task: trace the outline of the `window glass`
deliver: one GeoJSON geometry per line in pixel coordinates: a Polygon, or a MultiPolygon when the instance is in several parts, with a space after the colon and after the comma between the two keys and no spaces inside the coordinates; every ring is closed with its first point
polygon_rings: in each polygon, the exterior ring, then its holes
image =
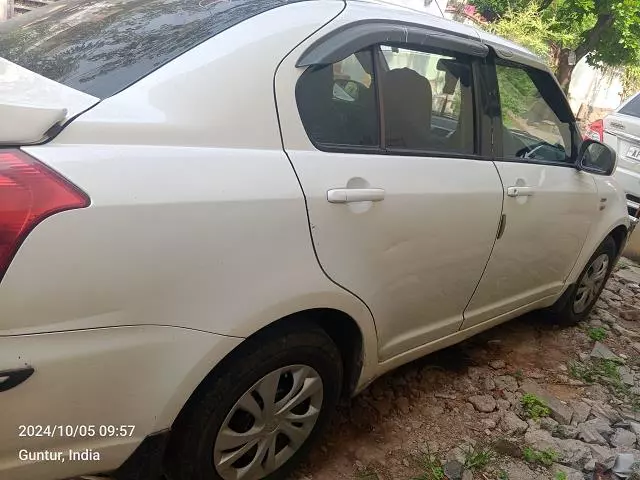
{"type": "Polygon", "coordinates": [[[622,108],[620,109],[620,113],[640,118],[640,93],[631,100],[622,108]]]}
{"type": "Polygon", "coordinates": [[[60,0],[51,5],[0,23],[0,56],[10,61],[48,78],[97,97],[104,98],[114,94],[200,43],[253,16],[297,0],[60,0]]]}
{"type": "Polygon", "coordinates": [[[496,65],[503,124],[503,157],[531,158],[537,160],[553,162],[571,162],[571,130],[570,123],[561,121],[551,106],[551,92],[559,91],[557,85],[553,84],[548,74],[505,65],[496,65]],[[541,92],[547,94],[546,99],[541,92]]]}
{"type": "Polygon", "coordinates": [[[298,83],[296,90],[296,96],[301,117],[306,130],[311,139],[318,143],[328,145],[363,146],[379,146],[379,125],[376,102],[376,95],[372,72],[373,71],[372,51],[366,50],[352,55],[341,62],[319,68],[315,67],[305,72],[298,83]]]}
{"type": "Polygon", "coordinates": [[[380,83],[382,90],[386,135],[386,147],[392,148],[472,154],[474,150],[474,111],[471,84],[471,65],[469,60],[444,54],[428,53],[389,46],[381,46],[385,63],[380,83]]]}

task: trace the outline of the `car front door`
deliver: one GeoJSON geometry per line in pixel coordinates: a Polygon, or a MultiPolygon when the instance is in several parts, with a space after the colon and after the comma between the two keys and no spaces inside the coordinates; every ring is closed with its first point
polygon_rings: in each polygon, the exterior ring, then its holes
{"type": "Polygon", "coordinates": [[[459,331],[462,314],[477,285],[494,244],[502,207],[502,187],[493,163],[480,155],[474,89],[474,57],[443,48],[418,50],[410,45],[396,43],[365,48],[335,63],[309,66],[304,72],[294,67],[302,47],[283,62],[276,75],[276,94],[284,146],[306,196],[311,235],[321,267],[332,280],[365,301],[376,321],[381,361],[459,331]]]}
{"type": "Polygon", "coordinates": [[[599,207],[596,185],[591,174],[579,171],[575,167],[577,132],[573,118],[563,94],[550,73],[523,65],[496,60],[495,72],[501,115],[496,120],[495,140],[496,166],[502,180],[504,189],[503,224],[484,275],[465,313],[465,328],[533,304],[558,294],[577,260],[599,207]]]}

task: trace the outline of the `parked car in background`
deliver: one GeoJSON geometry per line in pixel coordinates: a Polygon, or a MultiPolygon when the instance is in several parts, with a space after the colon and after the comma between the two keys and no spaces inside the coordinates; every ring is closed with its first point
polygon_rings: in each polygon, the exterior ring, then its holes
{"type": "Polygon", "coordinates": [[[603,142],[612,147],[618,153],[618,162],[616,171],[614,175],[616,179],[625,190],[629,215],[640,218],[640,91],[622,104],[611,114],[590,124],[585,137],[603,142]]]}
{"type": "Polygon", "coordinates": [[[355,395],[386,371],[535,309],[547,309],[561,322],[578,323],[591,311],[631,232],[624,191],[612,177],[616,152],[596,140],[583,141],[564,94],[544,62],[520,46],[461,24],[376,2],[331,0],[85,0],[60,2],[0,25],[0,468],[2,480],[50,480],[103,472],[118,480],[156,478],[162,469],[171,480],[251,480],[286,477],[321,434],[339,398],[355,395]]]}

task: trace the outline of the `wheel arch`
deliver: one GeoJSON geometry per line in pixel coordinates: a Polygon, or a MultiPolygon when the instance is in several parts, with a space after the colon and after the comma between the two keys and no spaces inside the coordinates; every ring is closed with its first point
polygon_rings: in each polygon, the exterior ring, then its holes
{"type": "Polygon", "coordinates": [[[621,254],[624,248],[628,235],[628,228],[623,220],[619,220],[604,228],[600,227],[590,234],[590,238],[586,241],[578,258],[571,272],[565,281],[565,285],[564,294],[569,286],[576,282],[592,255],[607,237],[612,237],[616,245],[617,253],[617,259],[621,254]]]}
{"type": "Polygon", "coordinates": [[[624,225],[619,225],[612,229],[607,236],[611,236],[616,244],[616,249],[617,257],[619,258],[623,251],[627,241],[628,237],[628,228],[624,225]]]}
{"type": "Polygon", "coordinates": [[[233,363],[241,360],[242,356],[260,339],[270,335],[277,334],[278,330],[289,328],[297,323],[303,328],[312,324],[322,329],[335,343],[341,355],[344,372],[342,390],[343,398],[355,393],[363,373],[367,352],[365,351],[366,337],[355,319],[343,311],[332,308],[311,308],[288,315],[266,325],[251,335],[244,339],[211,368],[190,393],[173,419],[172,424],[178,422],[181,416],[189,407],[209,386],[220,373],[228,368],[232,368],[233,363]]]}
{"type": "MultiPolygon", "coordinates": [[[[304,354],[308,349],[301,349],[295,339],[299,337],[303,342],[312,340],[308,347],[315,351],[316,359],[327,366],[336,365],[332,379],[325,387],[325,393],[334,391],[328,398],[332,399],[328,408],[332,409],[337,399],[339,372],[343,370],[343,383],[348,386],[351,377],[359,376],[360,368],[356,365],[345,365],[345,369],[340,369],[337,365],[349,359],[349,352],[358,352],[364,340],[355,320],[342,311],[329,308],[312,308],[285,316],[271,323],[244,339],[215,365],[200,382],[183,405],[171,425],[165,450],[163,454],[162,464],[169,475],[177,475],[185,457],[184,442],[193,427],[200,428],[203,421],[202,413],[206,415],[219,406],[218,402],[229,403],[223,412],[237,401],[238,391],[245,391],[245,387],[238,390],[237,381],[249,381],[248,386],[255,380],[244,376],[258,368],[264,370],[261,375],[272,370],[263,363],[269,363],[273,357],[279,358],[281,353],[298,348],[299,354],[304,354]],[[338,348],[332,349],[328,344],[330,338],[338,348]],[[258,358],[249,355],[258,352],[258,358]],[[233,396],[229,396],[229,390],[234,391],[233,396]],[[245,368],[248,362],[250,369],[245,368]]],[[[192,440],[188,451],[194,451],[194,445],[192,440]]],[[[289,357],[289,362],[297,356],[289,357]]],[[[182,473],[189,473],[186,468],[182,473]]]]}

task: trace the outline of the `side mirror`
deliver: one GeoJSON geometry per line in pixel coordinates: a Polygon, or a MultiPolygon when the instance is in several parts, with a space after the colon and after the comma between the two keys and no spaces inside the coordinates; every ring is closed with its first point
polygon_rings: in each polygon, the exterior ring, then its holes
{"type": "Polygon", "coordinates": [[[608,176],[613,173],[616,165],[616,152],[609,146],[598,141],[587,139],[582,142],[579,152],[577,166],[579,170],[585,171],[591,173],[608,176]]]}

